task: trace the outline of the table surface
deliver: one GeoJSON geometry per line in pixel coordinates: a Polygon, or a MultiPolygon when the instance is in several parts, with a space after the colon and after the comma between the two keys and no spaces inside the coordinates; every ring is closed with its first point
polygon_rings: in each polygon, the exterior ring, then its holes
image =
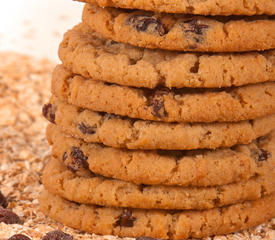
{"type": "Polygon", "coordinates": [[[11,0],[13,1],[4,0],[1,2],[0,15],[0,51],[14,51],[34,56],[39,58],[43,58],[45,57],[58,62],[57,52],[58,46],[62,39],[62,35],[69,29],[81,21],[81,12],[83,7],[83,3],[70,0],[11,0]]]}

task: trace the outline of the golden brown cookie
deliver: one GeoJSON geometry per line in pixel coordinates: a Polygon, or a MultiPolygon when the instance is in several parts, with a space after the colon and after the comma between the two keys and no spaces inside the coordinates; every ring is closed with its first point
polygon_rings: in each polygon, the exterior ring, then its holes
{"type": "Polygon", "coordinates": [[[194,151],[136,151],[111,148],[96,144],[87,144],[80,140],[62,134],[58,128],[53,125],[49,125],[47,129],[47,137],[48,141],[53,147],[52,152],[55,157],[63,160],[66,165],[75,168],[77,173],[83,169],[75,167],[74,153],[76,150],[84,156],[87,161],[86,166],[93,172],[108,177],[133,182],[137,184],[147,184],[151,185],[160,184],[166,185],[197,186],[211,186],[228,184],[234,182],[247,180],[254,176],[265,174],[266,168],[270,168],[268,171],[275,168],[274,155],[275,157],[275,132],[259,139],[248,145],[242,145],[231,148],[219,149],[215,151],[200,150],[194,151]]]}
{"type": "Polygon", "coordinates": [[[224,17],[220,16],[214,17],[208,17],[180,14],[170,14],[112,8],[108,7],[102,8],[92,4],[86,4],[83,13],[82,20],[95,31],[103,35],[103,37],[119,42],[128,43],[136,46],[157,49],[204,52],[240,52],[258,50],[266,50],[275,48],[275,20],[274,16],[261,16],[243,17],[233,16],[224,17]]]}
{"type": "Polygon", "coordinates": [[[214,89],[193,89],[187,88],[170,90],[161,88],[153,89],[140,89],[101,82],[91,79],[87,79],[81,76],[73,74],[62,65],[58,65],[54,71],[52,82],[52,93],[61,100],[77,106],[95,111],[105,112],[125,116],[147,120],[154,120],[168,122],[234,122],[244,120],[253,119],[275,113],[275,83],[262,83],[234,88],[214,89]]]}
{"type": "Polygon", "coordinates": [[[67,153],[72,157],[72,161],[67,165],[63,164],[62,159],[53,158],[45,167],[42,179],[45,188],[49,191],[71,201],[88,204],[93,204],[103,206],[126,207],[148,209],[168,209],[172,210],[189,209],[193,209],[200,210],[229,205],[245,201],[258,199],[275,191],[274,166],[271,170],[267,170],[264,175],[251,178],[250,180],[214,187],[183,187],[177,186],[147,185],[137,185],[132,183],[119,180],[106,178],[92,173],[88,169],[86,156],[77,148],[73,148],[71,153],[67,153]]]}
{"type": "Polygon", "coordinates": [[[219,147],[231,147],[238,144],[247,144],[259,137],[263,136],[270,132],[275,128],[275,115],[272,115],[248,121],[244,121],[233,123],[170,123],[147,121],[118,116],[101,112],[96,112],[65,103],[52,96],[50,103],[43,105],[43,114],[50,122],[54,123],[61,128],[63,132],[77,138],[80,138],[87,142],[102,143],[107,146],[119,148],[138,149],[156,149],[175,150],[208,149],[215,149],[219,147]]]}
{"type": "Polygon", "coordinates": [[[170,88],[174,87],[177,88],[187,87],[196,88],[215,88],[237,86],[261,82],[275,81],[275,50],[260,52],[238,53],[225,54],[227,53],[217,54],[188,53],[160,50],[155,50],[140,48],[127,44],[120,43],[105,39],[97,33],[93,31],[86,25],[82,23],[76,26],[65,34],[62,42],[59,47],[59,56],[65,67],[87,78],[92,78],[106,82],[128,86],[152,88],[162,86],[170,88]]]}
{"type": "Polygon", "coordinates": [[[114,235],[132,237],[140,237],[144,236],[163,239],[186,239],[190,237],[200,238],[215,235],[225,234],[249,228],[260,224],[270,219],[275,216],[275,194],[254,201],[250,201],[225,207],[202,211],[175,211],[153,210],[128,209],[103,207],[92,205],[87,205],[70,202],[59,197],[44,191],[39,198],[40,208],[47,215],[57,221],[61,222],[66,225],[88,232],[105,235],[114,235]]]}

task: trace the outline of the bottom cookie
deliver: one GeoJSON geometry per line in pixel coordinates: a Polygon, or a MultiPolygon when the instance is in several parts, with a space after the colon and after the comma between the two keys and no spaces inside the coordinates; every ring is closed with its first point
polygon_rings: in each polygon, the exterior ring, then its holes
{"type": "Polygon", "coordinates": [[[275,216],[275,194],[263,198],[255,201],[250,201],[226,207],[202,211],[176,211],[154,210],[148,210],[101,207],[94,205],[77,204],[66,200],[44,191],[39,197],[40,209],[47,215],[55,220],[71,227],[79,229],[88,232],[105,235],[115,235],[131,237],[139,237],[144,236],[165,239],[185,239],[189,237],[199,238],[214,235],[225,234],[249,228],[260,224],[270,219],[275,216]]]}

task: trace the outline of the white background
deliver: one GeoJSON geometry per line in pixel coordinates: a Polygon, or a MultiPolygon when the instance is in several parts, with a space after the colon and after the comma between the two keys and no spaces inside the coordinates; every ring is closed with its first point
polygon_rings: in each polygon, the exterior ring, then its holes
{"type": "Polygon", "coordinates": [[[62,39],[62,35],[69,29],[81,21],[81,12],[83,7],[83,3],[70,0],[0,0],[0,51],[15,51],[41,58],[45,57],[58,62],[57,53],[58,45],[62,39]]]}

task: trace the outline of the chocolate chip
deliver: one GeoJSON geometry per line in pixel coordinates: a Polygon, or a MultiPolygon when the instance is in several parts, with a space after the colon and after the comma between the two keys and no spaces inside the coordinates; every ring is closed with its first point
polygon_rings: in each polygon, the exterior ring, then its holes
{"type": "Polygon", "coordinates": [[[132,211],[129,209],[125,209],[125,211],[124,209],[122,213],[118,218],[118,219],[115,224],[115,226],[129,227],[133,227],[134,223],[134,221],[137,219],[132,216],[132,211]]]}
{"type": "Polygon", "coordinates": [[[63,232],[59,230],[55,230],[55,231],[48,232],[42,239],[43,240],[73,240],[73,236],[70,235],[63,232]]]}
{"type": "Polygon", "coordinates": [[[30,238],[22,234],[16,234],[12,236],[7,240],[32,240],[30,238]]]}
{"type": "Polygon", "coordinates": [[[263,149],[253,149],[251,153],[252,153],[252,155],[257,161],[261,162],[265,161],[269,158],[271,157],[271,153],[263,149]]]}
{"type": "Polygon", "coordinates": [[[199,23],[199,20],[195,19],[191,19],[193,20],[184,21],[182,25],[185,33],[189,32],[194,33],[198,35],[202,35],[203,34],[203,30],[208,28],[209,27],[208,25],[199,23]]]}
{"type": "Polygon", "coordinates": [[[52,123],[55,123],[55,113],[56,109],[55,106],[54,108],[52,104],[48,103],[49,104],[45,104],[42,109],[42,113],[45,118],[52,123]]]}
{"type": "Polygon", "coordinates": [[[62,159],[63,161],[67,161],[66,160],[68,156],[67,152],[64,152],[62,159]]]}
{"type": "Polygon", "coordinates": [[[7,224],[16,224],[21,223],[20,218],[14,213],[10,210],[6,209],[0,208],[0,222],[3,222],[7,224]]]}
{"type": "Polygon", "coordinates": [[[150,106],[152,106],[152,114],[157,117],[160,118],[166,117],[167,116],[167,112],[166,112],[164,104],[164,100],[163,96],[169,93],[168,92],[165,88],[164,90],[157,90],[152,93],[145,93],[145,95],[147,99],[147,104],[150,106]]]}
{"type": "Polygon", "coordinates": [[[88,168],[88,162],[87,164],[88,157],[86,157],[82,151],[77,147],[72,147],[71,155],[72,161],[72,162],[67,165],[67,168],[72,171],[74,172],[80,170],[82,168],[88,168]]]}
{"type": "Polygon", "coordinates": [[[142,32],[146,32],[150,34],[157,34],[160,36],[162,36],[166,34],[166,30],[163,24],[157,18],[149,16],[141,15],[133,15],[135,16],[131,16],[128,20],[128,24],[132,25],[137,31],[142,32]]]}
{"type": "Polygon", "coordinates": [[[97,126],[96,124],[92,126],[87,125],[83,123],[79,123],[81,124],[78,124],[78,129],[84,134],[95,134],[96,132],[97,126]]]}
{"type": "Polygon", "coordinates": [[[0,192],[0,206],[4,208],[7,208],[8,204],[8,202],[5,196],[0,192]]]}

